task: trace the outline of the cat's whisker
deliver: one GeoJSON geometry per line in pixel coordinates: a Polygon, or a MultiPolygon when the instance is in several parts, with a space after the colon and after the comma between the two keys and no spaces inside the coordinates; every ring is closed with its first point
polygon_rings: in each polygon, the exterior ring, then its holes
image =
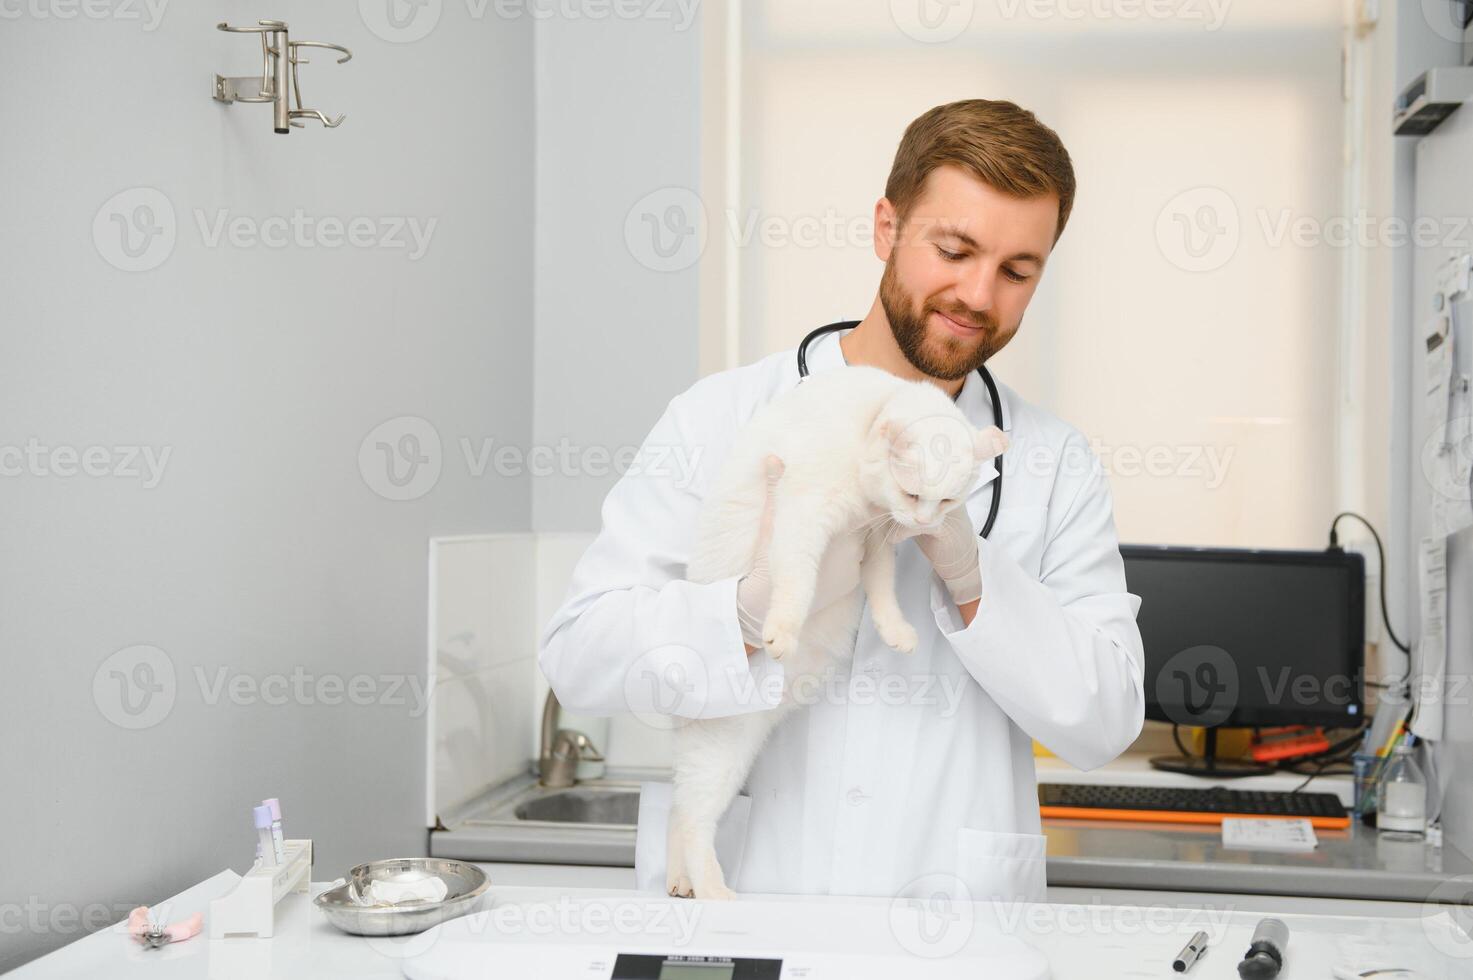
{"type": "Polygon", "coordinates": [[[884,511],[861,523],[860,529],[866,529],[872,527],[896,523],[894,516],[888,511],[884,511]]]}
{"type": "Polygon", "coordinates": [[[855,528],[854,533],[864,535],[877,531],[881,532],[887,539],[892,537],[894,532],[901,529],[899,521],[894,518],[893,514],[883,513],[863,522],[855,528]]]}
{"type": "Polygon", "coordinates": [[[862,535],[881,528],[888,534],[892,526],[896,523],[890,514],[883,514],[865,521],[855,527],[853,533],[862,535]]]}

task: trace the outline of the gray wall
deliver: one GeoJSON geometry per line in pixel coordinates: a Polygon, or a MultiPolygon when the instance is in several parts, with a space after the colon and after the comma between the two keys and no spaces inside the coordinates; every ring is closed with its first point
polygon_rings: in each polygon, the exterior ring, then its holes
{"type": "MultiPolygon", "coordinates": [[[[528,444],[532,401],[533,22],[449,2],[425,38],[396,44],[370,31],[354,3],[170,3],[157,23],[114,16],[37,17],[26,11],[0,24],[3,218],[0,313],[0,641],[5,703],[0,720],[1,970],[228,867],[243,871],[252,860],[251,802],[272,794],[284,800],[288,833],[316,840],[316,878],[330,878],[362,859],[424,852],[425,721],[417,695],[426,678],[427,538],[442,534],[530,528],[529,481],[472,476],[457,445],[461,437],[528,444]],[[214,31],[215,22],[287,19],[297,38],[343,42],[357,55],[345,66],[318,52],[301,71],[308,102],[349,116],[342,128],[273,135],[265,105],[218,106],[208,96],[212,76],[258,70],[259,42],[214,31]],[[427,249],[367,247],[207,245],[196,215],[213,227],[219,208],[254,222],[272,215],[374,219],[375,239],[397,218],[436,222],[427,249]],[[359,450],[376,425],[406,415],[429,420],[443,446],[400,502],[375,445],[359,450]],[[127,446],[170,453],[156,486],[134,475],[60,475],[88,460],[91,471],[128,469],[127,446]],[[116,218],[167,229],[170,206],[177,240],[133,238],[150,270],[128,272],[116,218]],[[350,704],[342,690],[290,687],[295,672],[344,684],[363,674],[350,704]],[[240,676],[236,696],[213,685],[240,676]]],[[[393,447],[405,431],[399,422],[380,435],[393,447]]]]}
{"type": "MultiPolygon", "coordinates": [[[[698,252],[676,250],[667,264],[651,249],[649,220],[663,220],[669,207],[683,208],[700,189],[701,8],[689,15],[687,2],[645,6],[671,16],[541,21],[536,38],[537,101],[535,442],[555,447],[564,437],[579,449],[638,446],[669,400],[698,378],[698,252]]],[[[539,531],[591,531],[600,527],[599,507],[617,477],[594,464],[534,479],[533,529],[539,531]]],[[[671,233],[663,244],[675,249],[678,239],[671,233]]]]}
{"type": "MultiPolygon", "coordinates": [[[[1411,247],[1393,250],[1392,294],[1395,316],[1387,367],[1391,374],[1390,485],[1391,524],[1386,535],[1388,611],[1401,639],[1416,635],[1418,608],[1415,556],[1416,544],[1411,523],[1412,478],[1421,465],[1411,445],[1413,413],[1421,407],[1412,401],[1414,374],[1422,365],[1413,318],[1413,270],[1415,251],[1411,247]]],[[[1403,87],[1430,67],[1460,64],[1460,45],[1435,29],[1419,3],[1402,3],[1389,8],[1396,20],[1383,26],[1396,32],[1396,69],[1394,90],[1381,93],[1385,108],[1381,116],[1389,130],[1390,104],[1403,87]]],[[[1416,215],[1416,138],[1397,138],[1395,144],[1395,214],[1411,221],[1416,215]]],[[[1404,658],[1390,661],[1404,664],[1404,658]]]]}
{"type": "MultiPolygon", "coordinates": [[[[1393,620],[1406,640],[1420,636],[1416,544],[1427,528],[1427,483],[1422,474],[1421,448],[1428,435],[1417,398],[1423,361],[1421,327],[1431,313],[1431,286],[1436,266],[1446,259],[1449,249],[1416,250],[1407,248],[1396,250],[1393,295],[1398,313],[1391,356],[1394,395],[1391,458],[1393,523],[1388,540],[1388,602],[1393,620]]],[[[1405,216],[1465,216],[1473,213],[1473,192],[1465,178],[1473,155],[1473,119],[1464,108],[1425,140],[1398,139],[1396,166],[1397,214],[1405,216]],[[1419,169],[1418,155],[1427,157],[1419,169]]],[[[1448,786],[1442,817],[1447,840],[1466,853],[1473,853],[1473,783],[1466,777],[1473,762],[1473,713],[1466,703],[1445,707],[1443,743],[1437,757],[1448,786]]],[[[1398,90],[1430,67],[1462,64],[1464,50],[1443,22],[1431,23],[1420,4],[1400,4],[1396,9],[1398,90]]],[[[1473,608],[1473,531],[1463,531],[1448,541],[1448,674],[1473,676],[1473,626],[1467,615],[1473,608]]],[[[1459,371],[1473,371],[1473,335],[1467,328],[1473,307],[1466,299],[1457,304],[1459,371]]]]}
{"type": "MultiPolygon", "coordinates": [[[[1437,747],[1437,761],[1449,778],[1442,816],[1448,839],[1466,853],[1473,853],[1473,781],[1467,777],[1473,762],[1473,713],[1460,680],[1473,675],[1473,580],[1473,529],[1465,529],[1447,539],[1448,602],[1446,671],[1453,685],[1444,711],[1442,741],[1437,747]]],[[[1466,179],[1473,156],[1473,114],[1457,113],[1426,140],[1419,154],[1417,189],[1418,214],[1473,215],[1473,187],[1466,179]]],[[[1433,312],[1431,297],[1438,268],[1445,263],[1447,249],[1428,250],[1417,255],[1412,324],[1424,324],[1433,312]]],[[[1465,295],[1453,303],[1455,373],[1473,377],[1473,298],[1465,295]]],[[[1425,491],[1413,499],[1412,524],[1414,539],[1427,533],[1429,516],[1425,491]]],[[[1411,444],[1419,450],[1431,436],[1426,421],[1416,418],[1411,444]]],[[[1413,473],[1421,474],[1420,458],[1413,473]]]]}
{"type": "MultiPolygon", "coordinates": [[[[1473,579],[1473,529],[1465,529],[1447,539],[1448,612],[1447,619],[1447,674],[1452,685],[1444,709],[1442,739],[1436,748],[1438,764],[1448,778],[1443,818],[1448,840],[1466,852],[1473,852],[1473,782],[1466,777],[1473,762],[1473,715],[1461,680],[1473,675],[1473,579]]],[[[1458,112],[1418,147],[1416,196],[1418,214],[1473,216],[1473,188],[1466,179],[1473,156],[1473,114],[1458,112]]],[[[1416,257],[1411,324],[1424,324],[1433,314],[1432,296],[1437,272],[1452,250],[1441,248],[1420,251],[1416,257]]],[[[1410,443],[1415,452],[1413,485],[1422,490],[1411,499],[1412,540],[1429,532],[1429,501],[1420,458],[1421,447],[1433,436],[1427,423],[1415,412],[1410,443]]],[[[1473,376],[1473,299],[1465,295],[1453,303],[1455,375],[1473,376]]],[[[1460,251],[1467,251],[1470,246],[1465,237],[1460,251]]]]}

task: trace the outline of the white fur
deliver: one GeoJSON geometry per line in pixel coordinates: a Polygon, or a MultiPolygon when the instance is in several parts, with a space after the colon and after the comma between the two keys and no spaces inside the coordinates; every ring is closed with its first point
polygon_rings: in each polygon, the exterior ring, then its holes
{"type": "Polygon", "coordinates": [[[894,542],[887,532],[897,525],[911,530],[937,526],[948,511],[963,504],[976,479],[981,462],[1003,451],[1007,438],[994,427],[978,433],[944,392],[931,383],[906,381],[873,367],[844,367],[813,376],[773,400],[742,430],[702,509],[687,578],[702,584],[745,574],[752,569],[766,493],[765,459],[772,454],[786,466],[774,492],[771,541],[768,548],[773,598],[762,631],[768,655],[784,664],[784,696],[776,709],[687,722],[675,732],[673,786],[667,854],[667,887],[670,894],[718,899],[731,897],[714,850],[715,824],[738,791],[767,735],[795,706],[791,693],[796,678],[820,673],[829,659],[851,656],[863,607],[860,588],[810,616],[818,576],[857,565],[878,633],[887,644],[903,652],[914,651],[918,634],[903,616],[896,599],[894,542]]]}

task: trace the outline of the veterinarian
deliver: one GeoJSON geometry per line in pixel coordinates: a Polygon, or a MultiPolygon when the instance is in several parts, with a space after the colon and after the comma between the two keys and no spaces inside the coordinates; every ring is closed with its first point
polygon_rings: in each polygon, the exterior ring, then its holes
{"type": "MultiPolygon", "coordinates": [[[[720,851],[728,882],[738,892],[873,895],[928,894],[955,881],[974,899],[1044,900],[1044,846],[1036,795],[1032,740],[1083,770],[1110,762],[1136,738],[1143,724],[1142,649],[1135,618],[1140,599],[1127,592],[1107,481],[1081,432],[999,385],[1001,425],[1012,442],[999,462],[1005,489],[988,537],[983,538],[997,471],[987,466],[966,501],[938,531],[897,545],[897,584],[901,608],[921,636],[913,655],[890,650],[864,615],[851,664],[838,664],[839,682],[816,686],[809,706],[785,720],[761,751],[746,782],[745,825],[728,835],[744,846],[720,851]]],[[[928,379],[944,389],[978,429],[994,423],[994,407],[978,369],[1014,337],[1070,214],[1076,186],[1070,159],[1056,133],[1010,102],[968,100],[935,107],[906,127],[875,215],[874,252],[885,265],[873,305],[857,326],[815,338],[805,355],[812,375],[848,364],[877,366],[907,379],[928,379]]],[[[601,532],[578,564],[566,599],[543,633],[539,662],[562,704],[579,713],[680,719],[765,710],[780,696],[782,672],[738,618],[760,622],[765,587],[751,580],[687,583],[684,570],[703,496],[739,429],[770,399],[800,382],[795,350],[704,378],[673,399],[646,439],[646,448],[679,446],[702,453],[695,479],[626,475],[604,500],[601,532]]],[[[658,816],[641,807],[641,854],[664,854],[658,816]]],[[[660,878],[640,867],[642,882],[660,878]]]]}

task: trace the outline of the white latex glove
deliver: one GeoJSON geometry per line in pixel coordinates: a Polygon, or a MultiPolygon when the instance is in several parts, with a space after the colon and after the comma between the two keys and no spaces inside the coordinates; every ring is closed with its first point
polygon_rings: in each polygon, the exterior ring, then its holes
{"type": "Polygon", "coordinates": [[[939,527],[930,531],[900,530],[891,536],[897,541],[912,537],[916,538],[917,544],[947,588],[954,602],[959,606],[980,599],[982,589],[979,560],[979,536],[973,528],[965,506],[960,504],[948,512],[939,527]]]}
{"type": "MultiPolygon", "coordinates": [[[[777,455],[769,455],[766,460],[766,499],[760,525],[756,552],[752,569],[739,580],[737,590],[737,616],[743,639],[749,654],[763,646],[762,628],[771,604],[771,581],[768,563],[768,549],[772,533],[774,492],[786,466],[777,455]]],[[[860,586],[859,562],[846,560],[830,551],[820,563],[811,610],[819,610],[846,596],[860,586]]]]}

